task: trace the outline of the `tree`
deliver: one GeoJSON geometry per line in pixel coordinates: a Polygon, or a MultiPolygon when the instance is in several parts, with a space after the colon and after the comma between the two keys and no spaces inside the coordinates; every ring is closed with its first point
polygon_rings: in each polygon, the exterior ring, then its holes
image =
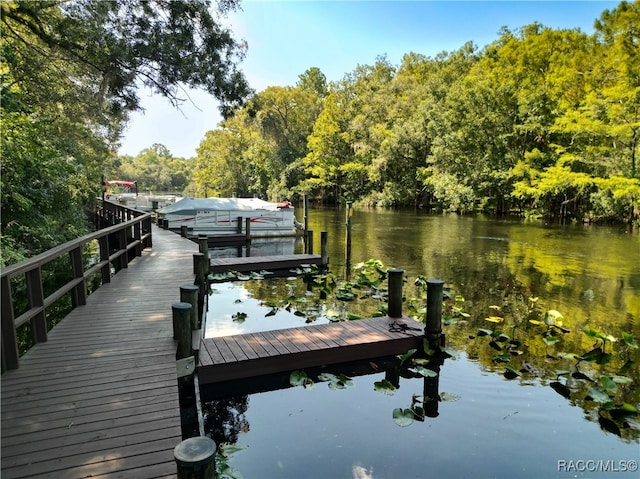
{"type": "MultiPolygon", "coordinates": [[[[139,108],[138,86],[144,85],[167,97],[176,105],[181,104],[180,89],[186,86],[205,89],[220,100],[222,113],[226,115],[241,104],[249,89],[237,65],[244,55],[245,45],[234,40],[228,30],[221,28],[209,11],[209,1],[129,0],[100,1],[94,0],[43,0],[39,2],[17,0],[0,4],[0,86],[3,139],[3,157],[1,177],[2,205],[2,261],[14,261],[52,247],[87,230],[86,214],[100,191],[100,179],[130,112],[139,108]]],[[[221,13],[237,7],[236,0],[222,0],[219,5],[221,13]]]]}

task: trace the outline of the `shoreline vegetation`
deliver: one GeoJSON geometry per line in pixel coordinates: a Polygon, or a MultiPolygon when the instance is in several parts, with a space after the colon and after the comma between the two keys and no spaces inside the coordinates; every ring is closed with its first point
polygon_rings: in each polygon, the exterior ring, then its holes
{"type": "MultiPolygon", "coordinates": [[[[78,236],[89,228],[86,219],[101,191],[100,178],[136,180],[140,191],[171,191],[194,197],[231,196],[297,201],[304,195],[320,205],[339,205],[347,201],[384,207],[420,207],[437,212],[515,214],[527,219],[567,222],[640,224],[640,175],[637,164],[640,139],[640,0],[621,3],[594,20],[595,33],[589,35],[578,29],[552,29],[535,22],[512,31],[504,28],[490,45],[479,47],[470,41],[456,50],[431,57],[408,51],[398,66],[381,56],[371,65],[359,65],[337,82],[328,82],[321,70],[313,66],[301,74],[295,86],[272,86],[252,94],[239,68],[246,45],[234,40],[231,32],[219,28],[206,2],[171,2],[153,11],[141,0],[102,2],[86,0],[68,3],[19,1],[2,4],[2,126],[3,130],[2,199],[2,264],[12,264],[78,236]],[[116,155],[117,142],[131,112],[139,109],[136,81],[141,81],[180,105],[178,85],[204,88],[220,99],[225,120],[207,133],[193,158],[176,158],[161,144],[154,144],[134,157],[116,155]],[[180,42],[171,25],[180,23],[180,42]]],[[[223,9],[237,9],[239,2],[221,2],[223,9]]]]}

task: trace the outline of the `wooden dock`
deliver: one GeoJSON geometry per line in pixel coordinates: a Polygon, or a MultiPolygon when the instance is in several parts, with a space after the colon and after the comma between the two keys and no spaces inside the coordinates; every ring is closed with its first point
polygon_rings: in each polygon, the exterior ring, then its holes
{"type": "Polygon", "coordinates": [[[87,298],[87,304],[75,309],[49,333],[47,342],[37,344],[21,358],[19,369],[4,372],[1,381],[1,417],[2,421],[1,474],[3,479],[30,477],[47,478],[167,478],[177,476],[172,450],[181,440],[180,410],[176,375],[175,352],[176,348],[172,330],[171,305],[179,300],[179,286],[193,283],[192,254],[198,250],[194,243],[171,232],[153,227],[153,249],[147,249],[109,282],[87,298]]]}
{"type": "Polygon", "coordinates": [[[201,385],[318,366],[405,353],[410,349],[422,347],[424,336],[423,325],[409,318],[396,321],[412,328],[402,332],[390,331],[390,323],[395,321],[388,317],[374,318],[315,325],[263,332],[213,338],[206,338],[200,342],[198,377],[201,385]]]}
{"type": "Polygon", "coordinates": [[[229,258],[214,258],[210,259],[210,273],[224,273],[228,271],[247,272],[259,271],[263,270],[270,271],[285,271],[299,267],[304,264],[322,265],[322,258],[320,255],[308,254],[295,254],[294,255],[266,256],[229,258]]]}

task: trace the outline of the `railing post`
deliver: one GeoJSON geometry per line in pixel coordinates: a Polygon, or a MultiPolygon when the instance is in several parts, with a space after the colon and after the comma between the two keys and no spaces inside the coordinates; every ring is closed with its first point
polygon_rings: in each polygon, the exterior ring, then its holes
{"type": "Polygon", "coordinates": [[[400,269],[391,269],[387,271],[388,275],[388,316],[391,318],[402,318],[403,281],[403,276],[404,270],[400,269]]]}
{"type": "Polygon", "coordinates": [[[136,255],[137,256],[141,256],[143,247],[141,240],[142,236],[141,235],[141,222],[139,221],[134,224],[133,228],[134,232],[134,234],[133,232],[134,240],[138,242],[138,243],[135,249],[136,255]]]}
{"type": "Polygon", "coordinates": [[[441,324],[442,313],[443,291],[444,281],[432,279],[427,280],[427,289],[426,320],[425,335],[430,345],[431,349],[435,349],[440,346],[441,342],[442,329],[441,324]]]}
{"type": "Polygon", "coordinates": [[[42,282],[41,266],[38,266],[26,273],[26,281],[29,304],[30,308],[42,308],[42,310],[34,316],[31,320],[34,342],[47,342],[47,334],[46,315],[43,307],[44,305],[44,296],[42,282]]]}
{"type": "Polygon", "coordinates": [[[237,219],[237,233],[240,234],[242,233],[242,228],[243,218],[242,216],[238,216],[237,219]]]}
{"type": "Polygon", "coordinates": [[[1,333],[1,345],[2,371],[16,369],[19,367],[19,352],[15,327],[15,321],[13,309],[11,289],[9,276],[3,276],[1,279],[1,333]]]}
{"type": "Polygon", "coordinates": [[[212,479],[216,477],[215,470],[215,457],[217,449],[217,445],[211,438],[204,436],[187,438],[177,445],[174,450],[174,456],[177,467],[177,479],[212,479]]]}
{"type": "Polygon", "coordinates": [[[123,253],[119,257],[120,265],[120,269],[128,268],[128,264],[129,260],[128,258],[127,241],[126,229],[123,228],[118,231],[117,235],[118,241],[118,245],[120,250],[124,250],[123,253]]]}
{"type": "Polygon", "coordinates": [[[173,332],[174,338],[178,340],[178,345],[176,355],[176,359],[183,359],[193,355],[192,345],[191,312],[192,307],[191,304],[183,302],[179,302],[172,305],[173,332]]]}
{"type": "Polygon", "coordinates": [[[250,242],[251,240],[251,217],[250,219],[249,217],[245,219],[245,232],[246,242],[250,242]]]}
{"type": "Polygon", "coordinates": [[[72,293],[72,303],[74,308],[81,305],[86,305],[86,283],[84,277],[84,272],[82,260],[82,245],[69,252],[72,270],[73,279],[83,279],[80,283],[73,288],[72,293]]]}
{"type": "Polygon", "coordinates": [[[100,261],[108,261],[101,269],[102,283],[104,284],[109,283],[111,279],[111,275],[109,259],[109,244],[108,235],[104,235],[98,239],[100,254],[100,261]]]}

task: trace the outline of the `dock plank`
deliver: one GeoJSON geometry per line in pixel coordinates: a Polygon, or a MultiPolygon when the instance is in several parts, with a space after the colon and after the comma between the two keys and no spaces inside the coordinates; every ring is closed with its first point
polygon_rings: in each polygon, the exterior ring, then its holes
{"type": "Polygon", "coordinates": [[[200,382],[203,385],[270,374],[323,365],[327,365],[404,353],[410,349],[421,347],[424,335],[422,324],[408,318],[401,319],[406,325],[417,329],[404,332],[389,332],[389,323],[393,321],[390,317],[382,317],[342,322],[315,325],[231,336],[224,338],[207,338],[203,340],[208,351],[210,345],[228,343],[232,337],[236,344],[247,343],[258,356],[244,359],[233,355],[230,351],[222,354],[222,358],[207,357],[206,361],[201,361],[197,368],[200,382]],[[262,352],[256,346],[259,342],[262,352]]]}

